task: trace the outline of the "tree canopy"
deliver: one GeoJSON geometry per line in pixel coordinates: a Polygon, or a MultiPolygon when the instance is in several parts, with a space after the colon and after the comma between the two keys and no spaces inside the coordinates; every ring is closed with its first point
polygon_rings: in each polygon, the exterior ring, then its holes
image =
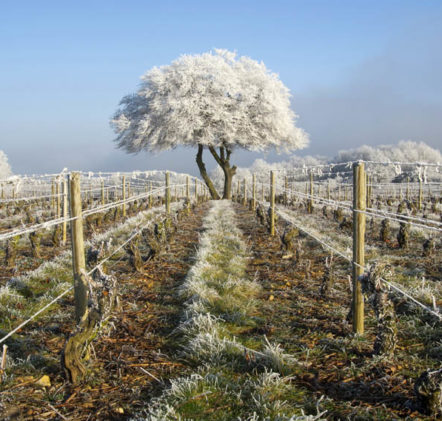
{"type": "Polygon", "coordinates": [[[305,147],[308,143],[308,136],[305,131],[295,126],[297,116],[290,107],[290,92],[275,73],[270,72],[262,62],[258,62],[247,57],[237,57],[235,53],[224,50],[216,50],[199,55],[183,55],[169,65],[153,68],[144,75],[140,87],[136,93],[123,98],[111,124],[117,134],[116,141],[120,147],[131,153],[136,153],[142,150],[153,151],[162,151],[181,146],[198,146],[197,162],[204,178],[208,184],[201,165],[203,148],[208,148],[225,173],[228,169],[234,175],[234,170],[229,163],[230,155],[234,149],[241,148],[252,151],[261,151],[273,148],[279,151],[286,151],[305,147]],[[219,153],[214,148],[220,148],[219,153]]]}

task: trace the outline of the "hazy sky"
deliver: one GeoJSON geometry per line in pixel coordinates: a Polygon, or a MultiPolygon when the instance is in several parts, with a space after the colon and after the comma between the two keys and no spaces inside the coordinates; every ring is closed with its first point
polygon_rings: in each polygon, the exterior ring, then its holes
{"type": "MultiPolygon", "coordinates": [[[[292,90],[294,111],[300,116],[298,124],[311,134],[311,146],[299,153],[333,155],[340,149],[369,144],[395,143],[401,139],[422,140],[434,147],[442,148],[442,0],[418,0],[298,0],[148,1],[43,1],[0,0],[0,150],[4,150],[15,173],[57,172],[64,168],[92,170],[168,169],[195,173],[194,150],[177,150],[153,156],[145,153],[134,156],[115,149],[109,121],[123,96],[136,90],[140,76],[153,66],[167,64],[183,53],[201,53],[214,48],[226,48],[264,62],[292,90]]],[[[243,153],[231,158],[241,165],[249,165],[259,154],[243,153]]],[[[268,159],[286,159],[284,155],[269,154],[268,159]]]]}

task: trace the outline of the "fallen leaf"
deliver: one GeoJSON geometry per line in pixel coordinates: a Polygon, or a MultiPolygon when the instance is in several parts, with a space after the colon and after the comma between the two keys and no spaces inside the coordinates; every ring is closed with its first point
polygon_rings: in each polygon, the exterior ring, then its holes
{"type": "Polygon", "coordinates": [[[44,375],[35,383],[38,385],[44,387],[50,387],[51,385],[50,379],[48,375],[44,375]]]}

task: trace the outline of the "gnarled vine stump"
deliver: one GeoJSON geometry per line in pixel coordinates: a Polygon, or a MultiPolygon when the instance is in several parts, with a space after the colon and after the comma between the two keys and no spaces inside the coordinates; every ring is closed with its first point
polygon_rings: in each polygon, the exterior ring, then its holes
{"type": "Polygon", "coordinates": [[[85,376],[86,370],[84,359],[91,341],[96,337],[101,326],[109,317],[115,305],[116,299],[116,278],[112,276],[104,274],[99,266],[93,273],[91,278],[83,271],[80,277],[84,277],[89,285],[88,302],[89,300],[88,310],[84,318],[80,321],[72,335],[68,338],[64,349],[62,353],[62,366],[67,378],[71,383],[76,384],[85,376]]]}
{"type": "Polygon", "coordinates": [[[415,382],[414,390],[419,408],[423,413],[435,416],[442,415],[442,368],[433,371],[429,370],[421,374],[421,375],[415,382]]]}
{"type": "Polygon", "coordinates": [[[385,266],[381,264],[377,264],[370,268],[369,272],[364,274],[359,277],[362,285],[362,292],[368,296],[368,300],[375,312],[377,320],[377,329],[376,336],[373,348],[375,354],[386,354],[390,355],[394,352],[397,342],[397,338],[396,315],[394,305],[389,296],[388,290],[384,287],[382,279],[386,272],[385,266]]]}

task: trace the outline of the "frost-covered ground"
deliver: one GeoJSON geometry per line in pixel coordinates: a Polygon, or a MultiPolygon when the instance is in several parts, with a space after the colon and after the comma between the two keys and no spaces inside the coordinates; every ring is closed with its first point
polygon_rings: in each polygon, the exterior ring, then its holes
{"type": "MultiPolygon", "coordinates": [[[[4,286],[0,287],[0,327],[7,331],[13,328],[36,311],[50,302],[61,293],[69,289],[73,285],[72,264],[72,255],[71,250],[66,250],[52,260],[43,263],[38,268],[23,275],[10,279],[4,286]]],[[[111,255],[134,231],[147,224],[153,224],[159,215],[164,215],[163,209],[153,208],[139,213],[134,216],[102,233],[95,235],[84,244],[86,248],[93,246],[98,247],[104,242],[107,246],[105,256],[111,255]]],[[[52,310],[39,317],[52,319],[69,318],[71,314],[64,312],[54,314],[52,310]]],[[[171,210],[175,211],[183,205],[179,203],[171,203],[171,210]]],[[[125,251],[120,251],[113,258],[119,258],[125,251]]],[[[58,308],[56,303],[53,310],[58,308]]]]}
{"type": "MultiPolygon", "coordinates": [[[[368,221],[365,250],[367,266],[376,262],[381,262],[391,266],[392,275],[388,280],[393,282],[406,292],[427,306],[432,308],[436,305],[442,306],[440,299],[442,295],[442,286],[437,277],[437,266],[441,258],[440,251],[436,249],[435,256],[429,259],[422,256],[422,244],[428,238],[434,238],[438,241],[437,235],[430,231],[417,227],[411,227],[410,234],[410,246],[406,249],[402,250],[395,247],[383,245],[378,241],[380,226],[380,220],[372,227],[368,221]]],[[[324,249],[338,256],[343,255],[345,260],[352,262],[352,229],[341,229],[338,222],[324,217],[320,209],[315,210],[314,214],[308,214],[301,210],[296,210],[281,206],[277,206],[277,212],[281,218],[290,222],[313,238],[318,239],[323,245],[324,249]]],[[[400,223],[391,222],[391,240],[395,240],[400,223]]],[[[351,220],[351,215],[349,211],[344,211],[344,215],[351,220]]],[[[331,207],[327,212],[331,213],[331,207]]]]}

